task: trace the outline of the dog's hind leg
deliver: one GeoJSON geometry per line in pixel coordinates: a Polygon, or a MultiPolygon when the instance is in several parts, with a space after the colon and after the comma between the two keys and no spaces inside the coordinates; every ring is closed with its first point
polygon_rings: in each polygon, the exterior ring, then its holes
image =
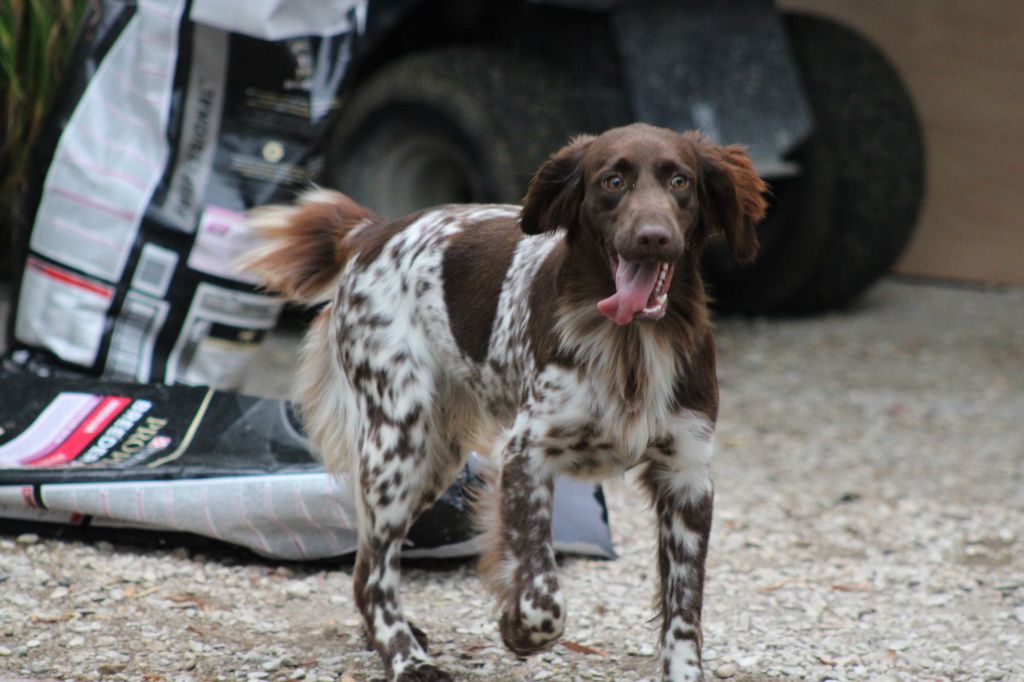
{"type": "Polygon", "coordinates": [[[353,579],[356,603],[363,617],[368,638],[383,660],[387,680],[405,682],[440,682],[452,679],[433,663],[427,653],[425,636],[404,619],[399,603],[400,555],[402,544],[410,526],[421,511],[431,504],[444,489],[457,470],[459,456],[451,454],[443,460],[430,444],[430,424],[426,404],[410,405],[399,414],[377,406],[367,414],[365,435],[354,475],[358,492],[360,539],[353,579]]]}

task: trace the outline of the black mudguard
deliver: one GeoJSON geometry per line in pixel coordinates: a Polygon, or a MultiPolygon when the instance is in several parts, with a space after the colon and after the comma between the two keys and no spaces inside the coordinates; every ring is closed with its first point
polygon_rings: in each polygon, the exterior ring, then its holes
{"type": "Polygon", "coordinates": [[[768,178],[795,174],[799,169],[785,158],[812,132],[814,124],[781,17],[769,0],[734,0],[730,2],[624,2],[611,10],[611,21],[634,114],[638,120],[678,130],[698,128],[718,143],[745,143],[760,173],[768,178]]]}

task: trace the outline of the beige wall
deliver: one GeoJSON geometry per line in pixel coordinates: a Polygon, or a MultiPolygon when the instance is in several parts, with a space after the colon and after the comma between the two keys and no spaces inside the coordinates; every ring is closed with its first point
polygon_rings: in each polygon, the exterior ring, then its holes
{"type": "Polygon", "coordinates": [[[928,161],[926,197],[916,234],[897,268],[900,272],[987,282],[1024,284],[1024,0],[778,0],[781,8],[805,11],[830,17],[863,33],[890,58],[910,90],[923,123],[928,161]]]}

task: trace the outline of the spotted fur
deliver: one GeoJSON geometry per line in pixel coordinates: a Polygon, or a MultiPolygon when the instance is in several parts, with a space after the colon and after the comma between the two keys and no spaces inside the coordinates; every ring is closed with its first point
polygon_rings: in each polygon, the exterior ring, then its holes
{"type": "Polygon", "coordinates": [[[510,650],[522,656],[552,647],[562,635],[567,614],[551,542],[553,478],[561,472],[595,480],[639,465],[658,516],[662,670],[665,681],[702,680],[700,654],[702,589],[712,510],[711,444],[718,403],[713,344],[697,259],[703,240],[723,231],[737,255],[748,259],[757,246],[752,227],[764,212],[763,186],[739,147],[718,148],[701,137],[637,125],[577,139],[550,158],[537,172],[523,206],[449,204],[387,225],[343,195],[316,189],[293,206],[262,209],[251,221],[265,239],[248,264],[268,285],[305,302],[326,302],[305,339],[297,385],[307,429],[328,469],[349,474],[359,512],[359,546],[353,584],[368,639],[381,656],[387,680],[426,681],[451,679],[427,655],[425,635],[403,618],[398,597],[401,544],[411,523],[455,478],[471,449],[490,453],[498,464],[494,484],[479,504],[483,532],[482,575],[499,602],[501,637],[510,650]],[[672,264],[667,304],[658,320],[614,325],[595,305],[616,290],[609,253],[672,264]],[[630,185],[604,181],[609,168],[625,176],[630,185]],[[672,179],[671,190],[662,182],[666,167],[672,179]]]}

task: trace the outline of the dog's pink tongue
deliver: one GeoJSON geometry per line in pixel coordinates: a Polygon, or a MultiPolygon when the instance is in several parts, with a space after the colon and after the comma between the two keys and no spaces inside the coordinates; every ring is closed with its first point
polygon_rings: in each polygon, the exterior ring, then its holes
{"type": "Polygon", "coordinates": [[[616,293],[597,304],[599,311],[618,325],[625,325],[631,322],[635,314],[645,308],[657,281],[659,266],[658,262],[630,262],[619,256],[618,267],[615,275],[616,293]]]}

